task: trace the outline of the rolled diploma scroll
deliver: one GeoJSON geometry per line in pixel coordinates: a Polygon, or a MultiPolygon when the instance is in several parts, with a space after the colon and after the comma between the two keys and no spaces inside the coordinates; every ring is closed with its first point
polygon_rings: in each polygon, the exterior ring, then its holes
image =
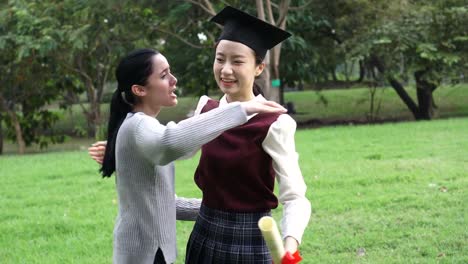
{"type": "Polygon", "coordinates": [[[259,220],[258,225],[266,242],[268,249],[269,249],[275,264],[281,264],[285,252],[283,244],[277,225],[275,221],[272,217],[268,216],[264,216],[259,220]]]}

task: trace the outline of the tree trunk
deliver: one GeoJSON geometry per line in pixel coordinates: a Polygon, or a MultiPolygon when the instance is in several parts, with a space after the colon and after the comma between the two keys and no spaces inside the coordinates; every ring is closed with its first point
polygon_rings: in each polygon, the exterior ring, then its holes
{"type": "MultiPolygon", "coordinates": [[[[345,81],[348,82],[349,80],[349,66],[347,62],[345,61],[344,63],[344,67],[345,81]]],[[[337,81],[336,72],[335,74],[335,69],[333,68],[334,81],[337,81]]]]}
{"type": "Polygon", "coordinates": [[[274,52],[278,50],[273,50],[269,52],[271,54],[270,61],[270,68],[269,66],[270,72],[270,76],[269,81],[270,91],[267,99],[280,103],[281,98],[280,91],[280,86],[273,86],[272,84],[272,80],[280,80],[279,75],[279,66],[276,61],[277,61],[276,56],[280,55],[276,52],[274,52]]]}
{"type": "Polygon", "coordinates": [[[91,102],[90,103],[90,109],[88,117],[89,130],[89,134],[88,136],[96,139],[100,139],[98,137],[100,136],[101,114],[100,103],[95,100],[91,102]]]}
{"type": "Polygon", "coordinates": [[[3,127],[2,125],[3,119],[2,115],[0,115],[0,155],[4,154],[3,153],[3,127]]]}
{"type": "Polygon", "coordinates": [[[417,120],[421,120],[422,118],[420,114],[419,108],[413,100],[406,91],[401,83],[400,83],[392,77],[388,77],[388,80],[393,88],[412,113],[415,119],[417,120]]]}
{"type": "MultiPolygon", "coordinates": [[[[8,104],[1,94],[0,95],[0,109],[4,110],[10,118],[12,122],[15,129],[16,136],[16,140],[18,145],[18,153],[20,154],[24,154],[25,152],[26,144],[24,140],[22,130],[16,113],[14,109],[14,104],[8,104]]],[[[3,138],[2,136],[2,140],[3,142],[3,138]]],[[[2,147],[3,149],[3,145],[2,143],[2,147]]],[[[0,128],[1,130],[1,125],[0,128]]]]}
{"type": "Polygon", "coordinates": [[[359,82],[359,83],[363,81],[365,76],[365,65],[363,60],[359,60],[359,79],[356,81],[359,82]]]}
{"type": "MultiPolygon", "coordinates": [[[[419,108],[413,100],[406,91],[401,83],[391,76],[387,76],[388,81],[399,96],[406,105],[413,115],[416,120],[420,120],[423,119],[421,115],[420,114],[419,108]]],[[[384,75],[386,75],[385,69],[384,65],[379,58],[375,56],[371,56],[370,61],[371,64],[376,67],[379,72],[384,75]]]]}
{"type": "Polygon", "coordinates": [[[434,84],[427,81],[423,79],[423,75],[428,72],[426,69],[421,71],[416,71],[414,74],[416,82],[417,94],[418,101],[419,105],[419,112],[421,119],[429,120],[433,118],[434,112],[434,108],[433,91],[438,87],[434,84]]]}
{"type": "MultiPolygon", "coordinates": [[[[278,93],[275,94],[274,87],[273,89],[271,85],[270,58],[270,51],[268,51],[264,59],[265,67],[262,73],[255,81],[255,82],[262,90],[265,96],[268,100],[274,100],[275,97],[277,97],[277,103],[278,101],[278,93]]],[[[257,13],[257,17],[262,20],[266,21],[265,17],[265,13],[263,1],[261,0],[256,0],[257,13]]]]}
{"type": "Polygon", "coordinates": [[[26,145],[24,140],[20,122],[19,121],[17,115],[14,110],[7,110],[7,112],[10,117],[12,122],[15,129],[16,139],[18,146],[18,153],[20,154],[24,154],[25,152],[26,145]]]}
{"type": "MultiPolygon", "coordinates": [[[[330,67],[330,74],[331,72],[332,79],[334,82],[338,82],[338,77],[337,79],[336,71],[335,67],[330,67]]],[[[347,76],[346,78],[348,78],[347,76]]],[[[346,73],[346,70],[345,71],[346,73]]]]}
{"type": "MultiPolygon", "coordinates": [[[[264,61],[265,63],[265,69],[261,75],[257,83],[263,90],[267,99],[275,101],[280,103],[282,95],[280,87],[273,87],[271,81],[272,80],[280,80],[279,68],[280,58],[282,43],[280,43],[268,52],[264,61]]],[[[284,30],[286,29],[286,18],[290,4],[290,0],[282,0],[279,5],[279,16],[276,22],[273,14],[271,1],[267,0],[266,3],[266,10],[264,9],[264,5],[263,0],[256,0],[257,14],[258,18],[278,27],[284,30]],[[266,15],[268,15],[268,19],[266,19],[266,15]]]]}
{"type": "Polygon", "coordinates": [[[284,96],[284,82],[281,82],[279,89],[279,102],[281,105],[285,105],[284,96]]]}

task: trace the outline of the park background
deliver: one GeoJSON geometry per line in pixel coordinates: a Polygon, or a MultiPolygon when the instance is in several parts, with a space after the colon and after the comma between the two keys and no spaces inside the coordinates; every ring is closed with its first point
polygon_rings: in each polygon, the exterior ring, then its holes
{"type": "MultiPolygon", "coordinates": [[[[139,1],[31,1],[9,0],[0,3],[0,170],[0,263],[110,263],[112,254],[112,231],[117,209],[114,179],[102,179],[98,172],[99,166],[87,156],[87,149],[90,144],[105,137],[110,95],[116,87],[114,72],[119,59],[137,47],[151,47],[159,50],[167,57],[178,80],[179,106],[163,110],[158,118],[161,122],[178,121],[190,116],[200,95],[220,96],[212,74],[214,45],[220,28],[208,22],[209,18],[228,4],[246,11],[292,33],[291,38],[271,51],[267,59],[267,70],[257,81],[263,87],[267,97],[287,105],[291,115],[298,123],[296,145],[313,212],[301,249],[305,263],[468,263],[467,199],[468,183],[468,86],[466,82],[468,52],[468,4],[462,0],[395,1],[369,0],[295,0],[217,1],[213,0],[139,1]]],[[[176,191],[180,197],[202,197],[193,181],[193,172],[199,159],[196,155],[193,159],[177,162],[176,191]]],[[[185,247],[193,222],[178,222],[178,264],[183,262],[185,247]]],[[[281,217],[281,207],[272,213],[278,221],[281,217]]]]}

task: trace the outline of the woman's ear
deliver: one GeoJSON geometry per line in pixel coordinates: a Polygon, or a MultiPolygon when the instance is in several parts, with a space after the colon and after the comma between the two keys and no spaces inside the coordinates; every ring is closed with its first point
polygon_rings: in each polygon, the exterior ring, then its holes
{"type": "Polygon", "coordinates": [[[146,92],[146,88],[140,85],[132,85],[131,90],[134,95],[138,97],[142,97],[146,96],[147,90],[146,92]]]}
{"type": "Polygon", "coordinates": [[[263,61],[262,63],[256,66],[255,76],[258,77],[263,71],[265,67],[265,63],[263,61]]]}

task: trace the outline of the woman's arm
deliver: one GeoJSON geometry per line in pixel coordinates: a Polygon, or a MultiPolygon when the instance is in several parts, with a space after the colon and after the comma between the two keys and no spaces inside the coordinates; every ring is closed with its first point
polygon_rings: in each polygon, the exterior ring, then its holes
{"type": "MultiPolygon", "coordinates": [[[[208,96],[203,95],[199,100],[196,108],[194,112],[193,116],[197,116],[200,115],[202,110],[206,104],[210,99],[208,96]]],[[[193,157],[198,151],[200,149],[196,149],[179,158],[181,160],[185,159],[189,159],[193,157]]]]}
{"type": "Polygon", "coordinates": [[[295,141],[294,137],[296,128],[296,123],[289,115],[283,114],[272,124],[266,137],[262,145],[264,149],[272,158],[273,162],[273,166],[279,186],[279,200],[283,205],[283,217],[281,223],[282,236],[285,241],[285,249],[293,253],[296,251],[297,247],[301,242],[304,231],[308,224],[310,218],[311,210],[310,203],[306,197],[306,186],[298,162],[298,155],[295,149],[295,141]]]}
{"type": "Polygon", "coordinates": [[[163,126],[155,119],[145,115],[143,117],[136,126],[135,132],[135,136],[137,148],[143,155],[157,165],[165,165],[197,149],[217,137],[224,131],[247,122],[247,115],[258,113],[283,112],[287,111],[283,107],[276,103],[271,101],[258,102],[254,101],[240,103],[238,102],[231,103],[217,108],[210,111],[184,120],[178,123],[169,122],[167,126],[163,126]]]}
{"type": "Polygon", "coordinates": [[[201,199],[191,198],[176,197],[176,216],[177,220],[195,221],[198,215],[201,204],[201,199]]]}
{"type": "MultiPolygon", "coordinates": [[[[93,143],[91,147],[88,148],[88,152],[91,158],[97,162],[97,163],[102,164],[105,152],[106,144],[107,146],[107,141],[99,141],[94,143],[93,143]]],[[[196,116],[200,115],[203,108],[206,104],[210,98],[209,97],[204,95],[199,100],[196,108],[194,112],[194,116],[196,116]]],[[[199,149],[197,149],[180,158],[183,159],[188,159],[194,156],[198,150],[199,149]]]]}
{"type": "MultiPolygon", "coordinates": [[[[166,164],[200,148],[204,144],[208,142],[226,130],[246,122],[248,115],[255,113],[285,112],[286,111],[283,107],[272,101],[258,102],[251,101],[242,103],[232,103],[182,121],[178,124],[171,122],[166,126],[161,125],[156,119],[150,117],[144,118],[149,122],[139,122],[135,134],[137,139],[137,143],[141,148],[142,154],[157,164],[166,164]]],[[[98,163],[102,163],[105,151],[106,141],[100,141],[92,145],[88,150],[91,157],[98,163]]]]}
{"type": "Polygon", "coordinates": [[[247,115],[240,103],[235,104],[231,104],[213,110],[203,114],[186,119],[178,123],[170,122],[166,126],[162,125],[155,119],[145,115],[141,115],[142,119],[137,124],[135,130],[135,136],[137,148],[143,156],[152,162],[157,165],[165,165],[177,159],[190,152],[198,149],[204,144],[212,140],[218,136],[224,131],[242,124],[247,121],[247,115]]]}

